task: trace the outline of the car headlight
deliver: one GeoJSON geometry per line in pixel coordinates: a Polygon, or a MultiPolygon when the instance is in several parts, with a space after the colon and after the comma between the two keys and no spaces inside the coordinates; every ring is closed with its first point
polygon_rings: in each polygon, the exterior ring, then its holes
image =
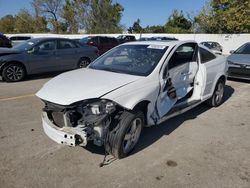
{"type": "Polygon", "coordinates": [[[91,110],[92,114],[96,115],[109,114],[110,114],[115,111],[116,108],[114,103],[110,101],[104,100],[100,100],[102,101],[95,102],[88,105],[89,109],[91,110]]]}
{"type": "Polygon", "coordinates": [[[227,60],[227,63],[230,64],[235,64],[231,61],[227,60]]]}

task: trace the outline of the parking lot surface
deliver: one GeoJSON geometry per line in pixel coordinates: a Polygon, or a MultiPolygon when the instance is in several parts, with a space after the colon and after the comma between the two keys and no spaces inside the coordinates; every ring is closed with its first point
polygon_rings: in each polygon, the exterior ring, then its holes
{"type": "Polygon", "coordinates": [[[109,155],[110,163],[100,169],[99,164],[103,160],[104,150],[90,144],[86,148],[65,146],[56,144],[43,133],[40,115],[43,103],[34,95],[50,77],[31,78],[25,81],[16,83],[7,83],[0,81],[0,187],[35,187],[39,188],[50,187],[110,187],[192,187],[241,187],[250,188],[250,84],[242,81],[228,81],[226,86],[224,103],[219,108],[210,108],[203,104],[184,114],[169,120],[160,125],[144,129],[138,145],[133,153],[127,158],[120,160],[113,160],[109,155]]]}

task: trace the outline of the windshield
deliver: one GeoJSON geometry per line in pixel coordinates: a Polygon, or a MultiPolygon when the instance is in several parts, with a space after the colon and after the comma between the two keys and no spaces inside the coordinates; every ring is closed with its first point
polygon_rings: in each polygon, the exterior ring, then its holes
{"type": "Polygon", "coordinates": [[[113,49],[109,52],[92,63],[89,68],[108,71],[135,75],[142,76],[146,76],[150,74],[159,62],[166,51],[168,47],[163,45],[123,45],[113,49]]]}
{"type": "Polygon", "coordinates": [[[30,39],[14,46],[13,49],[15,49],[25,51],[30,49],[41,40],[37,38],[35,39],[30,39]]]}
{"type": "Polygon", "coordinates": [[[243,45],[234,52],[236,54],[250,54],[250,43],[247,43],[243,45]]]}
{"type": "Polygon", "coordinates": [[[87,43],[90,38],[89,37],[85,37],[79,40],[79,42],[83,44],[87,44],[87,43]]]}

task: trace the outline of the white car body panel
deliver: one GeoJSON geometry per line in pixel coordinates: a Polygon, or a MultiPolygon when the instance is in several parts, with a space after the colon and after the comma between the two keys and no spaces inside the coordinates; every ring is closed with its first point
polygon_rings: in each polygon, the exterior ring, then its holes
{"type": "Polygon", "coordinates": [[[87,99],[98,98],[107,93],[118,88],[135,81],[142,78],[140,76],[136,76],[124,74],[121,74],[105,71],[90,69],[80,69],[64,73],[52,79],[44,85],[40,91],[36,95],[43,100],[50,101],[57,104],[64,105],[69,105],[73,103],[87,99]]]}
{"type": "MultiPolygon", "coordinates": [[[[148,126],[156,124],[155,117],[157,117],[156,113],[156,109],[158,109],[158,116],[162,117],[173,107],[177,100],[170,100],[166,94],[167,93],[159,93],[166,81],[162,77],[164,68],[173,53],[172,47],[175,49],[179,46],[186,43],[195,43],[195,41],[173,41],[169,42],[149,41],[145,42],[136,42],[126,43],[125,45],[141,44],[158,45],[163,45],[168,46],[168,49],[158,64],[150,75],[146,77],[115,73],[106,71],[88,69],[82,69],[68,72],[60,75],[45,84],[41,90],[37,94],[38,97],[44,100],[63,105],[69,105],[73,103],[87,99],[99,98],[111,100],[115,102],[126,109],[131,110],[139,103],[143,101],[148,101],[147,118],[148,126]]],[[[181,98],[187,94],[191,89],[183,85],[179,82],[194,79],[193,94],[187,101],[194,101],[198,100],[203,101],[211,97],[218,79],[222,76],[226,76],[227,67],[226,64],[226,60],[223,56],[217,57],[217,58],[209,62],[203,64],[195,62],[191,62],[187,68],[182,70],[190,70],[190,72],[185,72],[189,75],[179,75],[181,72],[170,71],[169,75],[173,80],[173,85],[175,86],[179,84],[179,90],[177,90],[177,95],[181,98]]],[[[161,121],[158,117],[157,124],[161,121]]]]}

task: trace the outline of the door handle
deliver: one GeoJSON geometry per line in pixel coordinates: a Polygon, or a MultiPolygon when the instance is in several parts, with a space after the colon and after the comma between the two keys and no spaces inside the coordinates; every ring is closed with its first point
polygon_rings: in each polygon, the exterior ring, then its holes
{"type": "Polygon", "coordinates": [[[186,76],[188,76],[192,74],[192,72],[182,72],[181,75],[186,76]]]}

